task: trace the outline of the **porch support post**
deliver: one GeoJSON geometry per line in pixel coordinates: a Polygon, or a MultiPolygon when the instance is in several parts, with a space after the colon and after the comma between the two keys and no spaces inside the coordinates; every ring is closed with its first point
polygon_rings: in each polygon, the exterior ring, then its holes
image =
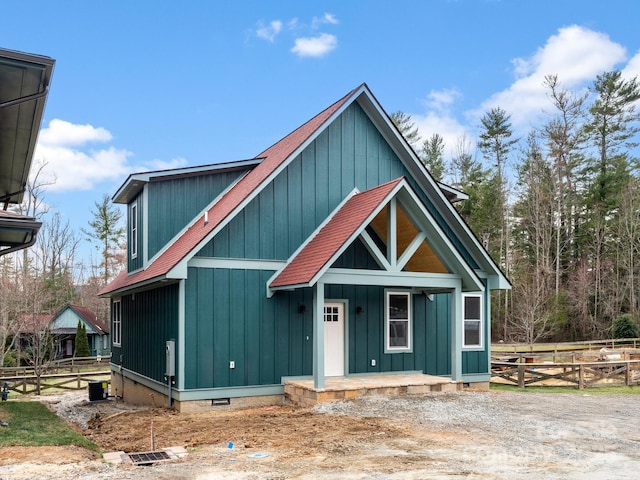
{"type": "Polygon", "coordinates": [[[462,379],[462,327],[463,321],[462,317],[463,313],[462,300],[462,293],[461,284],[457,285],[452,292],[451,313],[451,372],[451,380],[458,381],[462,379]]]}
{"type": "Polygon", "coordinates": [[[324,350],[324,283],[318,281],[313,288],[313,367],[314,389],[321,390],[325,389],[324,350]]]}

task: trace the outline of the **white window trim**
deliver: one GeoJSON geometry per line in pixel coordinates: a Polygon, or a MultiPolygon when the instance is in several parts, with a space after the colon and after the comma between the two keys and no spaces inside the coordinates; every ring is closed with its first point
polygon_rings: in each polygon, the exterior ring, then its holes
{"type": "Polygon", "coordinates": [[[485,322],[484,299],[482,293],[468,293],[462,295],[462,303],[463,307],[462,318],[462,348],[466,351],[479,351],[484,350],[484,338],[485,322]],[[467,345],[465,342],[465,326],[467,321],[472,322],[479,322],[479,344],[473,344],[467,345]],[[467,319],[465,306],[466,304],[465,299],[471,297],[480,298],[480,303],[479,307],[480,317],[479,319],[467,319]]]}
{"type": "Polygon", "coordinates": [[[384,315],[384,354],[403,353],[412,353],[413,351],[412,325],[413,321],[412,314],[412,296],[410,291],[402,290],[385,290],[384,315]],[[407,327],[407,347],[389,346],[389,340],[390,319],[389,310],[389,297],[392,295],[401,295],[407,297],[408,312],[407,327]]]}
{"type": "Polygon", "coordinates": [[[131,210],[130,227],[131,225],[130,233],[130,237],[131,259],[137,258],[138,236],[138,231],[139,227],[138,222],[138,216],[137,211],[138,209],[137,200],[131,204],[131,210]]]}
{"type": "Polygon", "coordinates": [[[114,300],[112,308],[112,340],[114,346],[121,346],[121,335],[122,319],[121,304],[121,300],[114,300]]]}

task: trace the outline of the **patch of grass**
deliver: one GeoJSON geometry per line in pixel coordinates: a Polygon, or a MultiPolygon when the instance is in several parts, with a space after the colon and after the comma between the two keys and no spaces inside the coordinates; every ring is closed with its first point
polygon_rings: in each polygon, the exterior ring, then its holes
{"type": "Polygon", "coordinates": [[[99,447],[74,430],[59,417],[48,409],[41,403],[33,401],[10,401],[0,404],[0,419],[9,424],[9,427],[0,427],[0,446],[52,446],[75,445],[99,452],[99,447]]]}
{"type": "Polygon", "coordinates": [[[570,386],[563,387],[559,386],[529,386],[523,389],[513,385],[509,385],[490,383],[490,390],[529,393],[543,393],[552,394],[563,393],[584,395],[611,394],[640,395],[640,386],[602,386],[589,388],[581,390],[570,386]]]}

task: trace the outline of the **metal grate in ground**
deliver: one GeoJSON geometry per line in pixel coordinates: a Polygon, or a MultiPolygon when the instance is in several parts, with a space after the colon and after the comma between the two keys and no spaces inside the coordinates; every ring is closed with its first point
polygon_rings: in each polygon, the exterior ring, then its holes
{"type": "Polygon", "coordinates": [[[154,463],[170,461],[175,459],[175,456],[171,456],[170,454],[165,451],[156,451],[152,452],[148,452],[132,453],[126,454],[134,465],[149,465],[154,463]]]}

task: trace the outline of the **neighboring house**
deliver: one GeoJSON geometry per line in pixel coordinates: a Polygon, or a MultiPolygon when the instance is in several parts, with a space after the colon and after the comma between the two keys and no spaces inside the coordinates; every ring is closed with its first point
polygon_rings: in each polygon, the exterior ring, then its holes
{"type": "Polygon", "coordinates": [[[85,326],[89,343],[90,356],[109,356],[111,349],[111,345],[109,332],[109,328],[104,322],[100,321],[92,311],[85,307],[68,304],[57,313],[53,317],[49,323],[49,327],[54,339],[56,358],[69,358],[74,356],[75,352],[76,335],[79,319],[85,326]]]}
{"type": "Polygon", "coordinates": [[[0,49],[0,256],[34,245],[41,223],[33,217],[12,213],[7,211],[9,205],[22,203],[47,95],[55,61],[48,57],[0,49]]]}
{"type": "Polygon", "coordinates": [[[128,268],[99,294],[111,298],[112,332],[112,392],[137,403],[158,392],[167,395],[165,342],[175,340],[175,376],[171,393],[179,409],[185,401],[209,406],[221,399],[240,405],[243,397],[281,398],[286,377],[313,377],[314,389],[323,390],[326,376],[350,376],[391,372],[421,372],[486,386],[490,378],[490,291],[511,286],[452,205],[463,194],[434,181],[365,83],[251,160],[131,175],[114,195],[114,201],[128,206],[128,268]]]}

